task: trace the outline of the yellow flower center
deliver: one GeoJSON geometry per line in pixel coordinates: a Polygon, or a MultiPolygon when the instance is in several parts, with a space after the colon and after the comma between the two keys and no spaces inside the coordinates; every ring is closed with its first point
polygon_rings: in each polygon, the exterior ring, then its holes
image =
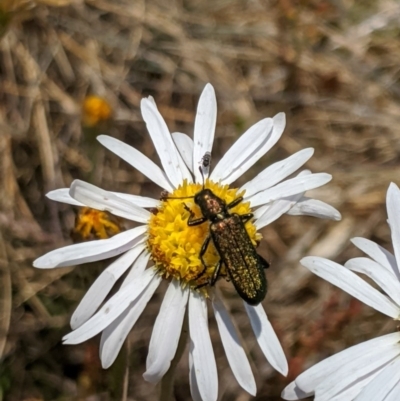
{"type": "MultiPolygon", "coordinates": [[[[199,256],[200,251],[209,231],[209,220],[199,225],[189,226],[188,221],[190,214],[185,205],[193,212],[193,219],[202,217],[200,207],[194,203],[193,196],[203,189],[201,184],[189,184],[185,181],[174,192],[168,195],[168,199],[161,201],[161,204],[149,220],[148,241],[148,247],[156,267],[165,279],[172,277],[194,288],[209,283],[211,277],[218,262],[221,259],[211,240],[203,258],[206,265],[205,270],[199,256]],[[173,199],[175,198],[188,198],[186,199],[173,199]]],[[[204,186],[225,201],[227,205],[240,196],[243,196],[244,192],[238,193],[238,189],[230,189],[228,185],[221,185],[207,180],[204,186]]],[[[256,232],[256,226],[249,220],[245,225],[246,230],[255,246],[262,236],[256,232]]],[[[231,213],[246,214],[251,212],[249,202],[242,202],[228,211],[231,213]]],[[[220,275],[227,275],[223,267],[220,275]]]]}
{"type": "Polygon", "coordinates": [[[81,207],[78,212],[75,221],[75,226],[71,232],[71,236],[75,242],[79,242],[97,239],[107,239],[119,233],[124,230],[121,221],[118,217],[114,216],[107,212],[94,209],[87,207],[81,207]]]}

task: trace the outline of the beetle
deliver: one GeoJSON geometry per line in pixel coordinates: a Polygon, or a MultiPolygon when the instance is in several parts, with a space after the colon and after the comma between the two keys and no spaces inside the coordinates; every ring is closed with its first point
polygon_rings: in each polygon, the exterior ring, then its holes
{"type": "MultiPolygon", "coordinates": [[[[252,305],[257,305],[265,298],[267,291],[267,282],[264,271],[270,264],[261,256],[257,252],[245,228],[245,223],[254,217],[252,213],[240,215],[229,211],[243,201],[243,197],[238,197],[228,204],[214,193],[211,189],[205,188],[204,177],[204,169],[208,172],[211,162],[211,153],[207,151],[201,160],[199,169],[203,179],[203,188],[193,196],[194,203],[198,205],[203,217],[195,218],[194,212],[184,203],[184,207],[189,213],[188,226],[195,226],[209,222],[209,232],[202,245],[199,255],[203,268],[194,280],[204,275],[208,267],[203,259],[211,240],[212,240],[220,258],[214,269],[211,279],[195,288],[199,288],[209,284],[214,286],[220,275],[223,264],[226,271],[236,290],[243,300],[252,305]]],[[[161,200],[171,199],[165,193],[161,195],[161,200]]],[[[173,198],[174,199],[186,199],[189,197],[173,198]]]]}
{"type": "Polygon", "coordinates": [[[209,189],[203,187],[199,192],[194,195],[194,201],[200,208],[203,217],[194,218],[194,212],[187,205],[183,205],[190,214],[187,224],[192,227],[210,221],[209,232],[201,248],[199,256],[204,268],[198,277],[204,274],[207,268],[204,257],[210,242],[212,240],[220,258],[214,270],[209,284],[214,285],[218,278],[223,264],[229,277],[238,293],[244,301],[251,305],[257,305],[264,299],[267,292],[267,281],[265,276],[264,269],[269,267],[269,263],[258,254],[245,228],[245,223],[253,217],[252,213],[240,215],[236,213],[232,213],[228,211],[243,201],[243,197],[239,197],[228,204],[209,189]]]}

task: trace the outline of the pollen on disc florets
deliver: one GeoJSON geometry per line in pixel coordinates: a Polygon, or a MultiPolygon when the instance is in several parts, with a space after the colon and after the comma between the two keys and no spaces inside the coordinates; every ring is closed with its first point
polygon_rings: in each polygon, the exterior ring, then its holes
{"type": "MultiPolygon", "coordinates": [[[[207,283],[211,277],[216,265],[220,258],[211,240],[204,257],[207,267],[206,272],[200,275],[203,270],[203,266],[199,256],[201,248],[209,232],[209,222],[194,226],[188,226],[189,211],[184,208],[185,204],[194,214],[194,218],[202,217],[200,209],[194,202],[193,196],[202,189],[202,184],[188,184],[185,179],[182,185],[168,195],[168,199],[161,201],[160,205],[150,219],[148,234],[148,247],[155,266],[165,279],[172,277],[184,283],[194,287],[207,283]],[[189,199],[172,199],[187,197],[189,199]]],[[[237,189],[230,189],[228,185],[222,185],[206,180],[205,187],[211,190],[228,204],[244,194],[239,193],[237,189]]],[[[261,235],[256,232],[256,228],[250,220],[245,227],[254,245],[261,239],[261,235]]],[[[231,213],[244,214],[251,212],[249,202],[242,202],[228,211],[231,213]]]]}

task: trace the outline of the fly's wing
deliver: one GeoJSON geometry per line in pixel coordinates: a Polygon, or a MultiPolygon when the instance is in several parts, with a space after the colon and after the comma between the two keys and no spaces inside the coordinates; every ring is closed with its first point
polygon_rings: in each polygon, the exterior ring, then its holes
{"type": "Polygon", "coordinates": [[[257,254],[256,250],[249,236],[239,215],[233,214],[220,221],[210,225],[211,233],[214,244],[239,295],[249,304],[255,305],[261,302],[265,297],[267,290],[267,284],[264,272],[264,268],[268,267],[268,263],[263,258],[257,254]]]}

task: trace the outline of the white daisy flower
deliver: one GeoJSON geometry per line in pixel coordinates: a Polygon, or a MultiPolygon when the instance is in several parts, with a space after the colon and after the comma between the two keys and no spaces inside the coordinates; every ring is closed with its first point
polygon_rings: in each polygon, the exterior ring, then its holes
{"type": "MultiPolygon", "coordinates": [[[[326,359],[307,370],[283,390],[282,397],[287,400],[298,400],[313,395],[316,401],[400,401],[400,333],[396,332],[373,339],[352,347],[326,359]]],[[[398,261],[400,257],[400,190],[393,182],[389,187],[387,195],[387,202],[388,221],[391,231],[394,255],[375,243],[365,238],[355,238],[351,241],[370,258],[362,257],[351,259],[343,266],[320,257],[306,257],[300,262],[314,273],[347,292],[361,301],[395,320],[400,320],[400,270],[398,261]],[[353,272],[364,274],[375,282],[386,295],[376,289],[353,272]]]]}
{"type": "MultiPolygon", "coordinates": [[[[253,396],[256,392],[255,381],[248,361],[228,312],[218,295],[207,285],[198,290],[198,286],[208,282],[220,257],[211,242],[204,257],[208,268],[202,276],[203,265],[199,257],[200,250],[209,231],[209,223],[188,227],[189,212],[181,199],[158,200],[134,195],[110,192],[75,179],[71,187],[50,192],[47,196],[57,201],[104,210],[142,225],[106,239],[72,245],[50,252],[35,261],[34,266],[38,268],[52,268],[86,263],[122,255],[102,272],[82,300],[71,319],[72,332],[64,337],[64,344],[78,344],[101,332],[100,357],[104,368],[109,367],[114,361],[125,339],[162,280],[167,279],[170,284],[163,300],[151,337],[144,378],[153,383],[158,382],[167,371],[176,352],[185,314],[188,308],[190,339],[190,379],[192,396],[196,400],[216,400],[218,391],[217,369],[208,329],[207,306],[210,299],[228,361],[239,384],[253,396]],[[118,292],[103,303],[116,281],[129,270],[118,292]],[[150,259],[152,268],[146,268],[150,259]],[[147,208],[155,208],[152,214],[147,208]]],[[[293,178],[286,179],[299,169],[313,154],[312,148],[302,150],[282,161],[269,166],[252,180],[239,189],[228,186],[256,163],[279,139],[285,127],[285,115],[280,113],[272,118],[265,118],[247,130],[223,157],[209,175],[209,168],[204,168],[205,180],[204,185],[228,204],[242,195],[245,199],[230,211],[241,215],[250,213],[254,207],[254,220],[246,223],[245,227],[254,246],[261,237],[256,231],[285,214],[308,215],[339,220],[341,215],[332,207],[320,201],[305,197],[303,192],[322,186],[331,180],[331,175],[324,173],[313,174],[306,169],[293,178]]],[[[170,193],[169,198],[192,197],[202,189],[204,179],[199,169],[201,163],[207,164],[204,158],[212,150],[217,114],[216,100],[213,86],[207,84],[200,98],[194,128],[194,140],[182,133],[170,133],[152,98],[142,99],[141,111],[164,170],[140,152],[114,138],[102,135],[97,138],[103,145],[126,161],[163,189],[170,193]]],[[[277,337],[261,305],[253,306],[244,303],[250,322],[261,349],[272,366],[283,375],[287,374],[287,361],[277,337]]],[[[199,209],[190,198],[184,202],[199,216],[199,209]]]]}

